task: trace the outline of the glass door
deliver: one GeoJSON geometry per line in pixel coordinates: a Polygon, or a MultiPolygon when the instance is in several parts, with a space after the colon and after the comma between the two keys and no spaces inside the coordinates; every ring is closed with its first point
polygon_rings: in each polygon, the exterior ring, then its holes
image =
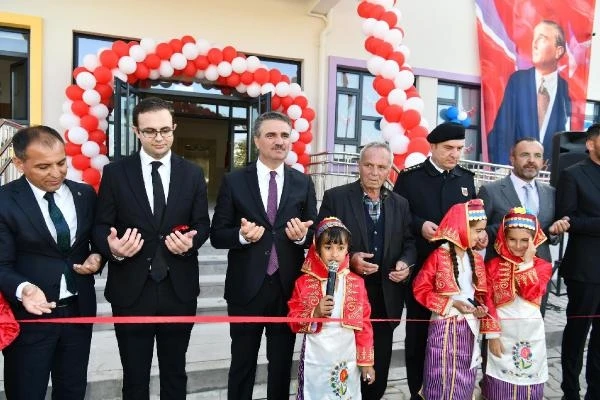
{"type": "Polygon", "coordinates": [[[108,137],[109,147],[109,158],[114,161],[138,151],[139,147],[139,142],[133,130],[133,124],[132,113],[135,106],[139,101],[139,94],[138,90],[129,84],[115,77],[114,104],[114,108],[113,112],[114,122],[112,133],[108,137]]]}
{"type": "Polygon", "coordinates": [[[249,161],[253,161],[257,159],[257,153],[253,138],[253,133],[254,123],[257,117],[262,114],[268,111],[271,111],[271,99],[272,95],[270,92],[257,97],[257,98],[250,100],[248,108],[247,120],[248,132],[248,141],[247,148],[251,150],[248,153],[249,161]]]}

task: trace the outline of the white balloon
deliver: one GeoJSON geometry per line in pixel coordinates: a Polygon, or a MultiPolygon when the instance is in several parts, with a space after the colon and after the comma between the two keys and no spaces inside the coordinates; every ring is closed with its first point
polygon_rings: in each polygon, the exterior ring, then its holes
{"type": "Polygon", "coordinates": [[[290,85],[286,82],[283,81],[276,84],[275,89],[275,93],[280,97],[285,97],[289,95],[290,91],[290,85]]]}
{"type": "Polygon", "coordinates": [[[196,40],[196,46],[200,55],[206,55],[208,52],[212,47],[210,43],[210,42],[205,39],[200,39],[196,40]]]}
{"type": "Polygon", "coordinates": [[[390,29],[387,23],[383,21],[377,21],[374,26],[373,29],[372,35],[380,39],[384,39],[386,35],[390,29]]]}
{"type": "Polygon", "coordinates": [[[399,71],[395,78],[394,79],[394,83],[396,87],[403,90],[407,90],[408,89],[413,85],[414,81],[414,74],[410,71],[405,69],[400,71],[399,71]]]}
{"type": "Polygon", "coordinates": [[[400,45],[403,39],[403,35],[401,30],[395,28],[388,31],[383,39],[394,47],[396,47],[400,45]]]}
{"type": "Polygon", "coordinates": [[[152,80],[157,80],[159,77],[160,79],[160,71],[157,69],[151,69],[149,73],[149,79],[152,80]]]}
{"type": "Polygon", "coordinates": [[[302,113],[302,111],[301,107],[295,104],[293,104],[289,106],[287,110],[287,114],[291,119],[295,120],[301,117],[302,113]]]}
{"type": "Polygon", "coordinates": [[[371,56],[367,62],[367,68],[372,75],[379,75],[381,71],[383,64],[387,61],[383,58],[379,56],[371,56]]]}
{"type": "Polygon", "coordinates": [[[464,121],[468,116],[467,112],[463,111],[460,111],[458,114],[457,119],[460,121],[464,121]]]}
{"type": "Polygon", "coordinates": [[[398,105],[402,106],[407,99],[407,97],[405,91],[401,89],[395,89],[391,90],[387,97],[388,100],[388,104],[393,105],[398,105]]]}
{"type": "Polygon", "coordinates": [[[231,75],[233,70],[232,68],[232,64],[226,61],[222,61],[217,65],[217,69],[220,76],[225,77],[227,77],[231,75]]]}
{"type": "Polygon", "coordinates": [[[398,123],[388,123],[382,130],[382,135],[384,139],[385,140],[389,142],[393,137],[399,135],[403,135],[404,133],[404,128],[398,123]]]}
{"type": "Polygon", "coordinates": [[[401,45],[396,48],[396,51],[398,51],[404,54],[405,60],[408,60],[410,57],[410,49],[405,45],[401,45]]]}
{"type": "Polygon", "coordinates": [[[199,53],[198,47],[197,47],[195,43],[188,42],[183,45],[182,49],[182,53],[185,57],[186,59],[190,60],[194,60],[198,57],[199,53]]]}
{"type": "Polygon", "coordinates": [[[292,129],[290,133],[290,141],[293,143],[297,142],[299,139],[300,134],[299,133],[297,130],[293,129],[292,129]]]}
{"type": "Polygon", "coordinates": [[[298,163],[294,163],[296,164],[291,165],[291,167],[297,170],[302,173],[306,172],[305,171],[305,169],[303,165],[298,163]]]}
{"type": "Polygon", "coordinates": [[[421,117],[421,119],[419,125],[423,127],[428,131],[429,131],[430,125],[429,127],[429,123],[425,118],[421,117]]]}
{"type": "Polygon", "coordinates": [[[60,126],[65,129],[70,129],[76,126],[79,126],[80,120],[80,118],[75,115],[71,112],[70,111],[62,114],[59,119],[60,126]]]}
{"type": "Polygon", "coordinates": [[[236,86],[236,90],[240,93],[246,93],[247,91],[247,85],[240,83],[240,84],[236,86]]]}
{"type": "Polygon", "coordinates": [[[403,109],[406,110],[412,109],[417,111],[422,114],[424,107],[424,101],[419,97],[411,97],[406,100],[403,105],[403,109]]]}
{"type": "Polygon", "coordinates": [[[219,77],[219,73],[216,66],[212,64],[208,66],[204,72],[205,74],[205,78],[210,81],[216,81],[219,77]]]}
{"type": "Polygon", "coordinates": [[[302,90],[301,86],[297,83],[294,82],[289,85],[290,87],[290,91],[289,95],[294,98],[300,95],[302,95],[302,90]]]}
{"type": "Polygon", "coordinates": [[[98,129],[103,131],[106,132],[107,132],[108,126],[108,121],[105,119],[100,119],[98,123],[98,129]]]}
{"type": "Polygon", "coordinates": [[[98,118],[99,119],[106,119],[109,114],[109,110],[108,109],[104,104],[101,103],[94,106],[90,107],[90,114],[98,118]]]}
{"type": "Polygon", "coordinates": [[[119,68],[114,68],[111,70],[113,78],[117,78],[126,83],[128,78],[126,74],[122,72],[119,68]]]}
{"type": "Polygon", "coordinates": [[[162,60],[159,67],[160,76],[163,77],[167,78],[173,76],[174,72],[174,68],[170,62],[166,60],[162,60]]]}
{"type": "Polygon", "coordinates": [[[131,46],[129,50],[129,54],[136,62],[140,62],[144,61],[147,55],[146,50],[140,45],[135,45],[131,46]]]}
{"type": "Polygon", "coordinates": [[[286,155],[285,163],[288,165],[292,165],[298,162],[298,155],[293,151],[290,150],[288,153],[287,157],[286,155]]]}
{"type": "Polygon", "coordinates": [[[247,94],[251,97],[257,97],[260,95],[261,91],[261,87],[258,83],[254,82],[247,86],[247,94]]]}
{"type": "Polygon", "coordinates": [[[404,135],[396,134],[398,135],[394,135],[390,138],[389,143],[390,148],[394,154],[404,154],[407,150],[408,145],[410,141],[405,135],[404,135]]]}
{"type": "Polygon", "coordinates": [[[385,8],[386,8],[386,11],[390,11],[387,9],[393,7],[394,1],[395,0],[377,0],[374,2],[381,5],[385,8]]]}
{"type": "Polygon", "coordinates": [[[100,149],[99,144],[93,141],[87,141],[81,145],[81,153],[89,158],[99,155],[100,149]]]}
{"type": "Polygon", "coordinates": [[[400,10],[397,8],[392,8],[388,11],[394,12],[392,13],[396,14],[397,20],[396,27],[398,27],[400,26],[400,22],[402,18],[402,14],[400,10]]]}
{"type": "Polygon", "coordinates": [[[246,71],[247,67],[246,59],[242,57],[237,56],[232,60],[231,64],[233,71],[239,74],[241,74],[246,71]]]}
{"type": "Polygon", "coordinates": [[[247,71],[251,72],[255,72],[260,66],[260,60],[255,56],[250,56],[246,59],[247,67],[247,71]]]}
{"type": "Polygon", "coordinates": [[[396,61],[391,60],[387,60],[382,64],[380,72],[383,77],[387,79],[394,79],[397,74],[399,74],[400,68],[396,61]]]}
{"type": "Polygon", "coordinates": [[[187,60],[185,56],[183,54],[179,53],[173,53],[170,58],[170,62],[174,69],[181,70],[185,68],[187,64],[187,60]]]}
{"type": "Polygon", "coordinates": [[[275,87],[272,83],[268,82],[264,84],[263,84],[261,88],[261,94],[273,93],[275,89],[275,87]]]}
{"type": "Polygon", "coordinates": [[[86,72],[81,72],[77,75],[76,80],[77,85],[83,89],[85,90],[92,89],[96,86],[96,80],[93,74],[89,72],[85,71],[86,72]]]}
{"type": "Polygon", "coordinates": [[[300,118],[294,121],[294,129],[301,133],[307,131],[309,127],[309,122],[304,118],[300,118]]]}
{"type": "Polygon", "coordinates": [[[87,90],[85,90],[82,96],[83,101],[87,104],[91,106],[95,106],[101,102],[101,97],[99,93],[95,90],[91,89],[87,90]]]}
{"type": "Polygon", "coordinates": [[[312,154],[312,146],[310,143],[305,145],[305,154],[312,154]]]}
{"type": "Polygon", "coordinates": [[[72,162],[72,158],[71,156],[67,156],[66,159],[66,163],[68,168],[73,168],[72,162]]]}
{"type": "Polygon", "coordinates": [[[83,66],[90,71],[92,71],[100,65],[98,58],[95,54],[87,54],[83,59],[83,66]]]}
{"type": "Polygon", "coordinates": [[[419,152],[413,152],[406,157],[404,166],[407,168],[413,166],[422,162],[426,160],[426,156],[419,152]]]}
{"type": "Polygon", "coordinates": [[[73,101],[69,99],[68,99],[63,102],[62,109],[63,113],[71,113],[72,111],[72,107],[73,101]]]}
{"type": "Polygon", "coordinates": [[[365,19],[362,25],[362,29],[363,33],[367,36],[372,36],[375,25],[378,21],[376,19],[372,18],[368,18],[366,19],[365,19]]]}
{"type": "Polygon", "coordinates": [[[81,145],[84,143],[88,141],[88,133],[84,128],[77,126],[76,126],[69,129],[68,136],[69,141],[75,144],[77,144],[81,145]]]}
{"type": "Polygon", "coordinates": [[[155,40],[151,38],[144,38],[140,40],[140,46],[145,50],[147,54],[152,53],[156,50],[156,45],[157,45],[155,40]]]}
{"type": "Polygon", "coordinates": [[[104,166],[108,164],[110,162],[109,158],[105,155],[100,154],[93,157],[90,161],[90,166],[102,172],[104,166]]]}
{"type": "Polygon", "coordinates": [[[73,167],[67,169],[66,178],[72,181],[78,182],[82,182],[82,171],[77,170],[73,167]]]}
{"type": "Polygon", "coordinates": [[[128,56],[122,56],[118,62],[118,67],[123,73],[128,75],[133,73],[136,71],[137,65],[135,61],[132,57],[128,56]]]}

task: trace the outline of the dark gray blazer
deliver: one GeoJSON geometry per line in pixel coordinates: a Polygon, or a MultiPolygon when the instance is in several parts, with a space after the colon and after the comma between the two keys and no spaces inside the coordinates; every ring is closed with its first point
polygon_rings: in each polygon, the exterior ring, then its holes
{"type": "MultiPolygon", "coordinates": [[[[486,229],[489,239],[489,244],[486,250],[485,261],[489,260],[497,255],[494,249],[494,244],[499,226],[505,214],[513,207],[523,206],[522,205],[509,175],[503,178],[480,187],[478,195],[484,202],[485,209],[488,220],[486,229]]],[[[555,195],[555,189],[547,184],[536,181],[536,185],[539,197],[539,206],[538,219],[543,230],[548,237],[548,240],[538,247],[537,255],[547,261],[552,262],[549,246],[558,242],[559,237],[550,237],[548,229],[554,221],[555,195]]]]}

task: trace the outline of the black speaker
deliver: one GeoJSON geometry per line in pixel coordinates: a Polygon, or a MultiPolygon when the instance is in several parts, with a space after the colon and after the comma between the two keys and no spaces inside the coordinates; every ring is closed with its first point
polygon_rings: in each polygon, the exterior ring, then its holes
{"type": "Polygon", "coordinates": [[[552,155],[550,168],[551,170],[550,183],[555,188],[560,172],[564,169],[578,162],[587,157],[587,152],[585,144],[586,140],[586,132],[578,131],[566,131],[555,134],[552,141],[552,155]]]}

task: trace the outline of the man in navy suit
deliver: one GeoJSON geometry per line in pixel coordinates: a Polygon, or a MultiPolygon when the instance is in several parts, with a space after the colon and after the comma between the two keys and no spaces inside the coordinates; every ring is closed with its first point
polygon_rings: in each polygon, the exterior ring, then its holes
{"type": "MultiPolygon", "coordinates": [[[[91,237],[96,196],[91,186],[66,180],[67,167],[64,141],[58,132],[48,126],[36,126],[19,130],[13,138],[14,164],[24,175],[17,180],[0,187],[0,290],[9,302],[17,319],[42,319],[96,316],[96,303],[93,274],[102,266],[100,254],[91,252],[91,237]]],[[[92,324],[62,324],[22,323],[20,336],[4,350],[4,387],[8,399],[27,400],[45,398],[49,376],[52,377],[52,399],[83,400],[86,392],[87,371],[92,331],[92,324]]]]}
{"type": "MultiPolygon", "coordinates": [[[[110,302],[114,316],[194,316],[196,311],[199,288],[198,250],[208,237],[210,226],[205,178],[200,167],[172,153],[173,133],[175,129],[169,103],[157,98],[146,98],[136,105],[133,111],[134,130],[143,147],[139,152],[105,167],[99,192],[94,235],[94,239],[103,255],[109,259],[105,297],[110,302]]],[[[123,371],[123,399],[148,399],[151,367],[155,339],[160,373],[160,399],[179,400],[186,399],[186,355],[193,324],[160,324],[116,324],[115,329],[123,371]]]]}
{"type": "MultiPolygon", "coordinates": [[[[315,190],[310,177],[284,165],[291,143],[290,135],[292,127],[291,121],[286,115],[275,112],[267,112],[257,118],[253,131],[254,141],[259,154],[258,160],[245,168],[234,171],[224,177],[218,196],[211,229],[211,242],[214,247],[229,249],[225,289],[228,312],[230,316],[287,316],[287,303],[304,259],[304,248],[311,244],[313,232],[312,224],[317,215],[315,190]]],[[[267,399],[289,399],[291,365],[295,338],[287,324],[234,323],[230,325],[231,347],[231,362],[228,385],[228,400],[251,400],[258,355],[262,334],[266,328],[268,369],[267,399]]]]}
{"type": "Polygon", "coordinates": [[[552,149],[552,138],[555,133],[568,129],[571,110],[571,103],[568,92],[568,84],[558,73],[558,61],[566,52],[564,32],[560,26],[554,21],[545,20],[539,23],[534,29],[534,36],[532,46],[532,58],[533,68],[514,72],[510,77],[493,127],[488,136],[488,152],[491,162],[505,165],[509,164],[510,149],[517,139],[534,135],[534,138],[542,143],[545,149],[552,149]]]}

